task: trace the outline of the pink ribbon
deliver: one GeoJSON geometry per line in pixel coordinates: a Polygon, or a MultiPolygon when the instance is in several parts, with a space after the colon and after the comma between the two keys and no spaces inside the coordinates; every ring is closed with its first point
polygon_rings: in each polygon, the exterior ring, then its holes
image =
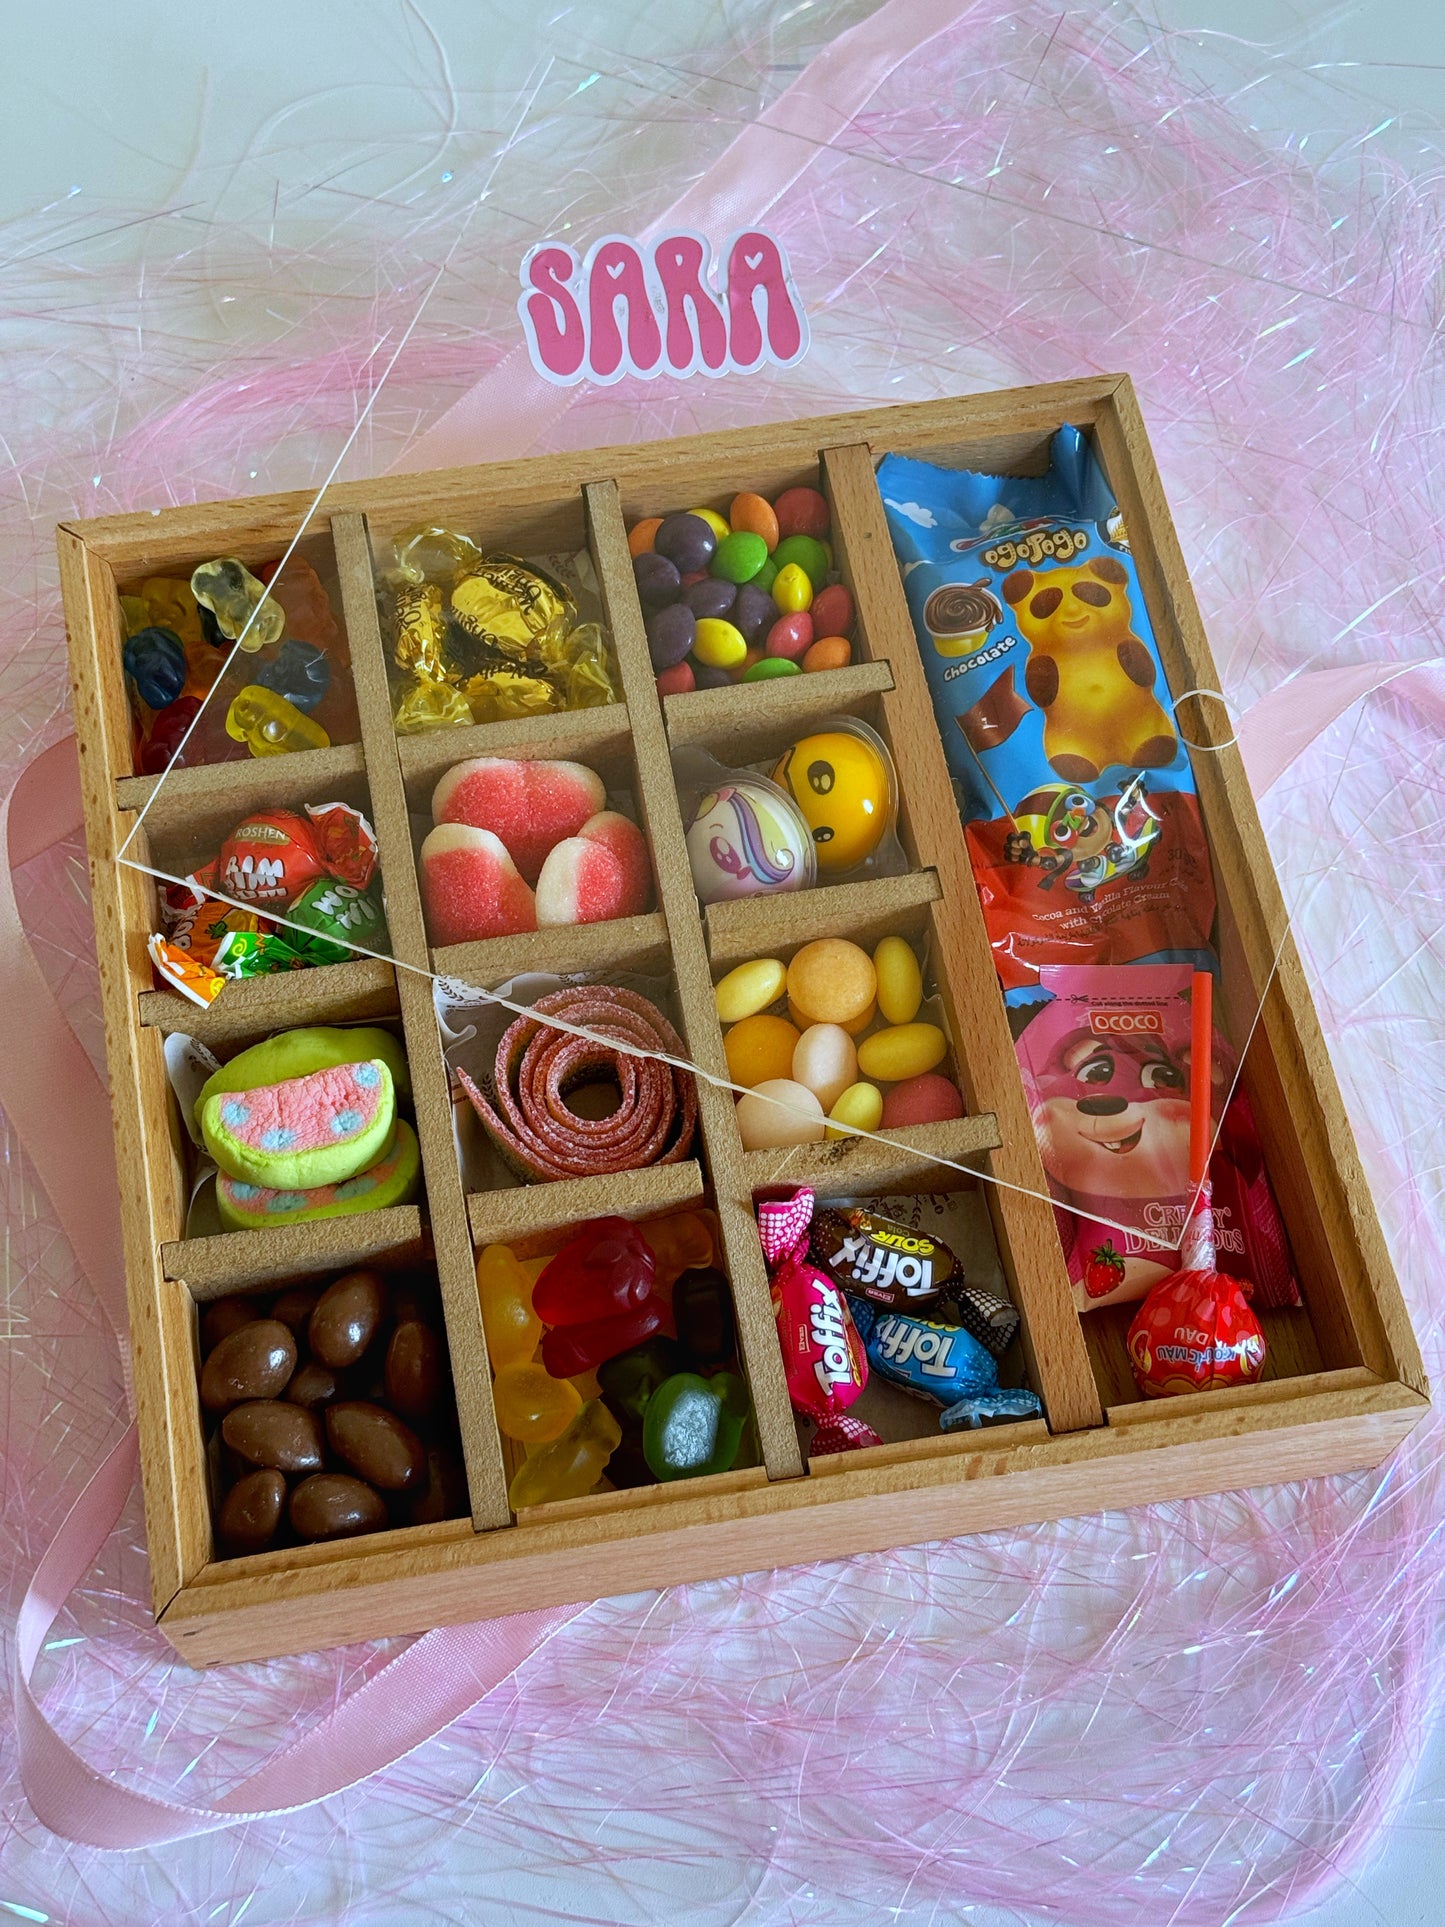
{"type": "MultiPolygon", "coordinates": [[[[56,1618],[118,1521],[137,1469],[136,1432],[132,1423],[87,1483],[35,1573],[20,1610],[13,1680],[20,1772],[27,1799],[42,1822],[67,1839],[118,1849],[155,1845],[298,1809],[354,1785],[415,1749],[473,1707],[582,1610],[577,1605],[436,1631],[418,1639],[321,1722],[212,1806],[183,1805],[138,1793],[91,1769],[52,1728],[31,1689],[35,1663],[56,1618]]],[[[108,1102],[102,1085],[38,966],[20,922],[10,870],[75,831],[81,822],[73,740],[66,738],[27,766],[0,811],[0,1100],[115,1331],[129,1388],[129,1365],[115,1188],[97,1178],[114,1167],[108,1102]]],[[[719,237],[762,219],[912,53],[959,22],[958,0],[890,0],[861,25],[838,37],[647,232],[682,226],[719,237]]],[[[575,393],[543,382],[517,347],[454,404],[394,467],[414,471],[526,453],[561,418],[575,393]]],[[[1432,663],[1314,672],[1270,693],[1240,721],[1239,739],[1256,793],[1262,795],[1309,743],[1367,692],[1413,672],[1425,700],[1445,714],[1445,664],[1432,663]]]]}

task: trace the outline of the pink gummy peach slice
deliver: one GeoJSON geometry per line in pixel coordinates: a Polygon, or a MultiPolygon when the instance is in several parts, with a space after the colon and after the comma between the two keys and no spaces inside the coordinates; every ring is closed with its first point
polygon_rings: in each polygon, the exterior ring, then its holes
{"type": "Polygon", "coordinates": [[[505,844],[491,831],[461,824],[444,824],[430,831],[420,851],[420,872],[430,940],[435,947],[536,930],[537,912],[532,890],[519,874],[505,844]]]}
{"type": "Polygon", "coordinates": [[[440,778],[433,793],[432,808],[435,824],[464,824],[493,833],[504,843],[521,875],[531,884],[537,880],[548,852],[564,839],[576,835],[591,816],[605,808],[606,786],[593,770],[576,762],[482,757],[458,763],[440,778]]]}
{"type": "Polygon", "coordinates": [[[590,818],[576,835],[557,845],[547,857],[537,884],[537,917],[539,926],[602,922],[643,913],[651,902],[651,879],[646,842],[637,826],[619,812],[603,811],[590,818]]]}

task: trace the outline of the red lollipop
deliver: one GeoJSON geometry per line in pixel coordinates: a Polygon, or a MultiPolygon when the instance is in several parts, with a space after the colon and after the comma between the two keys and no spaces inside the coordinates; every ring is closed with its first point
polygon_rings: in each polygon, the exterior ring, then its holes
{"type": "Polygon", "coordinates": [[[1150,1289],[1128,1329],[1127,1348],[1136,1381],[1144,1397],[1159,1397],[1240,1385],[1259,1379],[1267,1352],[1263,1331],[1248,1301],[1249,1286],[1217,1270],[1211,1193],[1207,1178],[1211,1126],[1210,1069],[1212,1054],[1212,975],[1200,970],[1193,976],[1191,1061],[1190,1180],[1195,1199],[1183,1239],[1182,1268],[1150,1289]]]}

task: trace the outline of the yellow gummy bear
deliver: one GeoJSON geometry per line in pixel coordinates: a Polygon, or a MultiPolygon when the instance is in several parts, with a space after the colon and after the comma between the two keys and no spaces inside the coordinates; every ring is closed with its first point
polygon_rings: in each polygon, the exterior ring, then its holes
{"type": "Polygon", "coordinates": [[[506,1244],[486,1245],[477,1260],[477,1276],[482,1318],[489,1357],[494,1373],[499,1373],[507,1366],[531,1361],[542,1334],[542,1323],[532,1310],[532,1287],[546,1260],[534,1266],[521,1263],[506,1244]]]}
{"type": "Polygon", "coordinates": [[[330,739],[326,730],[282,696],[260,685],[248,685],[239,692],[228,709],[225,724],[227,734],[234,740],[247,742],[253,757],[262,757],[329,747],[330,739]]]}
{"type": "Polygon", "coordinates": [[[622,1438],[620,1426],[601,1399],[587,1403],[557,1439],[529,1456],[513,1477],[508,1496],[513,1511],[588,1494],[597,1483],[622,1438]]]}
{"type": "Polygon", "coordinates": [[[243,652],[252,653],[283,639],[286,617],[279,603],[267,593],[265,586],[235,557],[220,557],[196,567],[189,585],[196,601],[212,613],[221,635],[229,641],[240,641],[243,652]]]}

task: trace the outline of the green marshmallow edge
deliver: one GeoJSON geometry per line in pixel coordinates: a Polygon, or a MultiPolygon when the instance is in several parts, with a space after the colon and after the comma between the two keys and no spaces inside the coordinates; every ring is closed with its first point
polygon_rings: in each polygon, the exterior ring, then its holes
{"type": "Polygon", "coordinates": [[[327,1068],[379,1058],[390,1072],[398,1101],[408,1101],[412,1092],[403,1044],[390,1032],[374,1026],[351,1027],[313,1027],[288,1030],[252,1046],[233,1057],[206,1080],[195,1102],[194,1113],[198,1126],[208,1100],[219,1094],[236,1093],[284,1082],[327,1068]]]}
{"type": "MultiPolygon", "coordinates": [[[[234,1180],[282,1191],[308,1190],[342,1183],[364,1172],[384,1157],[392,1142],[396,1117],[395,1083],[385,1060],[373,1059],[381,1075],[375,1112],[365,1129],[344,1143],[320,1143],[297,1150],[268,1151],[240,1142],[224,1124],[223,1108],[231,1093],[217,1092],[201,1106],[200,1123],[204,1144],[218,1167],[234,1180]]],[[[307,1083],[307,1077],[284,1080],[295,1087],[307,1083]]],[[[266,1087],[250,1086],[251,1092],[266,1087]]]]}
{"type": "Polygon", "coordinates": [[[267,1230],[282,1226],[385,1209],[413,1202],[420,1185],[420,1154],[415,1132],[404,1119],[396,1119],[394,1140],[378,1163],[393,1160],[393,1169],[371,1190],[343,1200],[330,1195],[323,1203],[307,1204],[287,1212],[247,1214],[229,1203],[218,1184],[215,1195],[220,1221],[226,1231],[267,1230]]]}

